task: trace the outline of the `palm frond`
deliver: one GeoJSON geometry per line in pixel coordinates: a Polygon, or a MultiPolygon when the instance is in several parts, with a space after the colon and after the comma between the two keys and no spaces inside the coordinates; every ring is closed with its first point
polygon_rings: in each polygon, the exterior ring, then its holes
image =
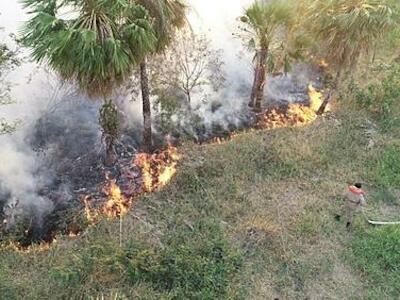
{"type": "Polygon", "coordinates": [[[156,52],[162,52],[168,44],[172,41],[174,34],[176,30],[181,28],[187,24],[186,14],[188,6],[183,1],[179,0],[137,0],[138,3],[144,7],[148,11],[153,23],[154,30],[156,35],[157,43],[156,52]]]}
{"type": "Polygon", "coordinates": [[[341,66],[350,67],[356,63],[361,54],[370,52],[376,44],[376,41],[383,37],[396,23],[394,2],[389,0],[319,0],[313,2],[310,7],[310,18],[313,30],[317,33],[317,37],[324,49],[326,49],[328,59],[334,64],[341,66]]]}
{"type": "Polygon", "coordinates": [[[22,0],[23,4],[30,9],[33,16],[26,24],[21,32],[23,42],[32,49],[32,57],[37,61],[46,63],[66,80],[75,82],[91,97],[105,97],[111,93],[113,89],[123,83],[130,75],[145,55],[155,49],[156,43],[156,35],[148,11],[141,6],[129,0],[88,0],[84,1],[70,0],[57,1],[53,0],[22,0]],[[66,6],[69,8],[73,6],[77,15],[74,19],[64,20],[59,17],[59,11],[66,6]]]}

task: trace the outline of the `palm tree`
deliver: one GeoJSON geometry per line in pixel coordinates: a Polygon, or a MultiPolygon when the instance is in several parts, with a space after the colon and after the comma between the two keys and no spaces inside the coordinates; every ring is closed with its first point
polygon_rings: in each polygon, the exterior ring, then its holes
{"type": "Polygon", "coordinates": [[[113,157],[116,129],[116,123],[106,125],[108,120],[115,120],[115,108],[112,103],[106,101],[112,94],[113,90],[125,82],[147,54],[156,47],[156,36],[149,15],[145,8],[130,0],[65,0],[61,1],[51,0],[21,0],[25,7],[29,9],[32,17],[26,24],[22,32],[24,44],[32,49],[32,57],[38,62],[45,62],[65,80],[77,84],[81,90],[93,99],[103,99],[106,103],[102,110],[102,124],[104,139],[107,143],[106,148],[106,161],[111,162],[116,161],[113,157]],[[107,112],[111,112],[112,116],[106,117],[107,112]]]}
{"type": "MultiPolygon", "coordinates": [[[[156,38],[156,45],[153,52],[151,53],[152,55],[162,53],[172,41],[176,30],[182,27],[186,24],[186,16],[187,6],[180,0],[136,0],[139,4],[146,8],[150,15],[153,21],[153,26],[156,38]]],[[[152,128],[150,94],[149,79],[148,75],[147,60],[152,58],[148,55],[140,62],[140,78],[142,95],[144,124],[143,139],[143,143],[146,151],[151,151],[153,146],[152,137],[152,128]]]]}
{"type": "Polygon", "coordinates": [[[334,68],[335,76],[330,90],[326,96],[323,103],[318,112],[322,114],[338,89],[343,73],[347,71],[353,71],[362,56],[370,53],[377,43],[392,27],[395,23],[394,0],[318,0],[311,2],[309,19],[312,29],[316,34],[318,43],[323,51],[323,56],[328,63],[334,68]]]}
{"type": "MultiPolygon", "coordinates": [[[[278,0],[274,0],[266,1],[256,0],[250,7],[245,10],[245,14],[241,18],[242,24],[241,31],[242,37],[245,41],[248,47],[256,52],[254,59],[255,64],[254,73],[254,81],[249,106],[254,108],[256,112],[261,111],[261,105],[263,98],[266,80],[267,66],[270,71],[275,68],[274,58],[276,50],[285,50],[284,42],[286,35],[294,24],[295,19],[293,7],[288,1],[278,0]]],[[[287,67],[287,63],[282,64],[287,67]]]]}

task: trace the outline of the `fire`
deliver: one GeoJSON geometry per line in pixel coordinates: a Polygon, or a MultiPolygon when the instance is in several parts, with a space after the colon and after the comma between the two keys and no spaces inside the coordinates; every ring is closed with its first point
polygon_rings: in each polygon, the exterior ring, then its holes
{"type": "Polygon", "coordinates": [[[300,104],[290,104],[285,112],[281,112],[276,109],[272,109],[268,110],[261,116],[259,121],[257,124],[257,128],[271,129],[292,126],[302,126],[314,122],[317,118],[317,112],[323,102],[323,94],[315,89],[311,83],[308,87],[308,92],[310,100],[310,105],[308,106],[300,104]]]}
{"type": "Polygon", "coordinates": [[[315,89],[311,83],[308,87],[308,92],[310,100],[310,108],[315,112],[317,112],[321,106],[323,102],[323,94],[315,89]]]}
{"type": "Polygon", "coordinates": [[[328,68],[329,66],[329,65],[323,58],[319,63],[319,67],[322,68],[328,68]]]}
{"type": "Polygon", "coordinates": [[[92,224],[96,223],[99,217],[99,213],[92,205],[93,198],[90,196],[85,196],[83,199],[85,207],[85,211],[86,217],[89,223],[92,224]]]}
{"type": "Polygon", "coordinates": [[[103,216],[107,218],[119,218],[126,214],[130,209],[134,199],[124,196],[120,188],[116,183],[115,180],[111,180],[103,189],[104,196],[108,199],[103,206],[99,208],[95,208],[92,202],[94,201],[93,197],[89,196],[85,196],[83,200],[85,205],[85,211],[87,220],[90,224],[94,224],[103,216]]]}
{"type": "MultiPolygon", "coordinates": [[[[141,153],[138,154],[132,163],[136,167],[140,168],[141,174],[141,187],[135,192],[135,196],[139,196],[144,193],[151,192],[164,186],[168,183],[175,174],[177,170],[177,164],[181,157],[176,147],[169,146],[166,150],[155,154],[141,153]]],[[[124,192],[115,180],[108,180],[108,182],[103,189],[103,193],[107,200],[100,208],[96,208],[94,204],[95,200],[93,196],[87,196],[82,199],[84,200],[86,217],[90,224],[95,224],[101,217],[112,218],[120,218],[129,212],[134,202],[134,197],[129,197],[125,196],[124,192]]]]}
{"type": "Polygon", "coordinates": [[[140,167],[141,168],[142,176],[143,188],[146,192],[150,192],[151,191],[153,186],[153,182],[152,155],[151,155],[147,153],[142,153],[138,154],[134,162],[134,164],[140,167]]]}
{"type": "Polygon", "coordinates": [[[116,218],[120,217],[124,215],[128,212],[132,205],[132,199],[127,198],[123,195],[119,186],[114,182],[116,181],[111,181],[109,185],[105,190],[105,194],[107,195],[109,200],[107,202],[103,207],[103,214],[109,218],[116,218]]]}
{"type": "Polygon", "coordinates": [[[232,132],[223,137],[215,137],[211,139],[209,143],[213,144],[217,144],[221,145],[227,142],[232,140],[236,137],[238,136],[238,132],[232,132]]]}
{"type": "Polygon", "coordinates": [[[45,242],[38,244],[34,244],[26,247],[17,242],[12,242],[4,244],[1,245],[1,250],[12,251],[24,254],[35,253],[37,253],[49,251],[54,244],[57,243],[57,239],[54,238],[51,242],[45,242]]]}
{"type": "Polygon", "coordinates": [[[133,164],[141,168],[142,175],[143,189],[144,192],[151,192],[165,186],[169,182],[176,172],[176,168],[177,164],[181,157],[179,153],[177,148],[170,146],[169,145],[168,149],[160,153],[151,154],[145,153],[138,154],[133,164]]]}

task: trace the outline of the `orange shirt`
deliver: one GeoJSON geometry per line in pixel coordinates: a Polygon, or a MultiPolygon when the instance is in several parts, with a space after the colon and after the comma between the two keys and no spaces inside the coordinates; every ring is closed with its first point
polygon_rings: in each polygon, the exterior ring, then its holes
{"type": "Polygon", "coordinates": [[[349,186],[349,191],[354,194],[357,195],[363,195],[364,197],[365,193],[362,189],[360,189],[354,186],[349,186]]]}

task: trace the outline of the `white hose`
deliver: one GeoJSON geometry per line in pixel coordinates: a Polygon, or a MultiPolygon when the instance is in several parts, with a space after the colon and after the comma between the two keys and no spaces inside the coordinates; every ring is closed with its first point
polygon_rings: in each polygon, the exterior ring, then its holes
{"type": "Polygon", "coordinates": [[[365,213],[364,209],[363,208],[362,212],[367,222],[372,225],[400,225],[400,221],[375,221],[369,220],[365,213]]]}

